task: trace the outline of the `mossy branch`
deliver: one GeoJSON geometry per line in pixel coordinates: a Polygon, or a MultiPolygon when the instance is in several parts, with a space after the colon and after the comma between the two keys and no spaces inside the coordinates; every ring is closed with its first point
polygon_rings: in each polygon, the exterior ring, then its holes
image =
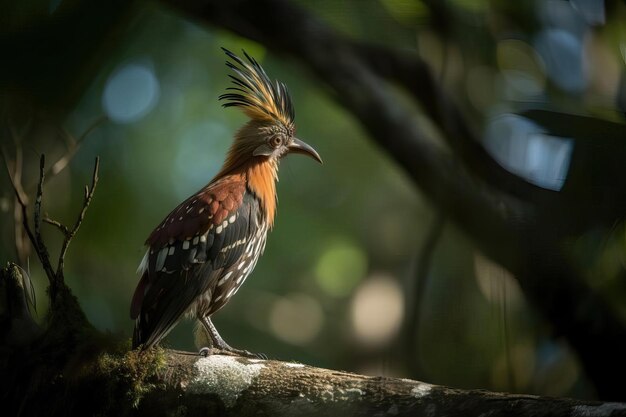
{"type": "Polygon", "coordinates": [[[460,390],[407,379],[365,376],[341,371],[318,368],[298,363],[269,360],[250,359],[231,356],[215,355],[204,358],[194,354],[157,350],[149,353],[149,358],[132,352],[119,356],[106,356],[100,363],[99,371],[122,383],[127,389],[121,396],[133,409],[132,414],[151,416],[193,416],[200,415],[233,416],[348,416],[446,416],[450,415],[526,416],[552,415],[565,416],[580,416],[599,415],[626,416],[626,403],[607,403],[490,392],[481,390],[460,390]]]}

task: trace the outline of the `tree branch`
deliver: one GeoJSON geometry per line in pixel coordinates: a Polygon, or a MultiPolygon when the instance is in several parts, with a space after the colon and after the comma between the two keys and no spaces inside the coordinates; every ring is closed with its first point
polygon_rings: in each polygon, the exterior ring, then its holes
{"type": "MultiPolygon", "coordinates": [[[[9,177],[16,196],[17,202],[21,208],[23,226],[36,252],[49,281],[49,289],[54,308],[57,295],[61,292],[70,293],[64,282],[64,261],[69,245],[81,226],[87,210],[92,200],[98,180],[99,160],[97,156],[95,161],[91,188],[86,185],[83,205],[74,226],[71,230],[57,221],[49,218],[46,214],[42,219],[41,206],[43,201],[44,185],[46,175],[45,164],[45,155],[41,154],[39,168],[39,179],[36,193],[34,209],[34,233],[30,227],[27,215],[27,203],[20,192],[21,186],[16,184],[14,177],[11,173],[10,165],[6,157],[6,150],[2,152],[9,177]],[[41,225],[42,221],[56,227],[63,233],[64,237],[58,260],[56,271],[52,267],[48,250],[41,233],[41,225]]],[[[72,297],[72,303],[76,300],[72,297]]]]}
{"type": "Polygon", "coordinates": [[[381,76],[401,84],[422,105],[422,109],[442,131],[443,137],[468,168],[485,182],[503,191],[531,202],[540,202],[558,197],[556,192],[536,186],[502,167],[487,151],[482,144],[480,138],[470,126],[460,110],[439,83],[427,64],[415,53],[411,51],[391,49],[376,45],[354,42],[354,50],[371,69],[381,76]]]}
{"type": "Polygon", "coordinates": [[[64,226],[64,229],[67,230],[59,256],[59,257],[56,275],[63,278],[64,270],[64,260],[70,243],[78,231],[85,216],[85,214],[92,200],[98,181],[99,161],[99,157],[96,157],[92,177],[92,184],[90,189],[89,186],[85,186],[85,189],[83,205],[75,224],[71,230],[64,226]]]}
{"type": "Polygon", "coordinates": [[[59,277],[55,273],[50,262],[48,250],[43,240],[41,233],[41,206],[43,198],[43,184],[45,180],[45,156],[43,153],[40,157],[39,174],[39,180],[36,194],[34,210],[34,222],[35,232],[34,234],[36,241],[32,242],[43,266],[50,283],[50,289],[51,293],[55,293],[57,289],[59,277]]]}
{"type": "Polygon", "coordinates": [[[21,212],[22,224],[37,254],[51,284],[55,280],[54,276],[54,272],[50,264],[47,248],[44,247],[43,249],[39,247],[39,241],[42,238],[32,231],[29,224],[27,212],[27,202],[24,200],[20,191],[21,185],[16,184],[10,170],[5,151],[3,149],[3,154],[8,176],[13,187],[17,202],[21,208],[21,212]]]}
{"type": "Polygon", "coordinates": [[[408,416],[428,415],[433,417],[455,415],[524,416],[549,415],[565,416],[608,415],[619,416],[626,415],[626,404],[594,402],[497,393],[479,390],[467,391],[429,384],[407,379],[365,376],[346,372],[318,368],[296,363],[267,360],[256,360],[218,355],[201,358],[194,356],[168,353],[166,369],[161,372],[160,382],[164,387],[149,394],[139,404],[138,411],[140,415],[162,416],[184,408],[187,415],[210,414],[225,416],[312,416],[328,415],[373,416],[379,415],[408,416]]]}

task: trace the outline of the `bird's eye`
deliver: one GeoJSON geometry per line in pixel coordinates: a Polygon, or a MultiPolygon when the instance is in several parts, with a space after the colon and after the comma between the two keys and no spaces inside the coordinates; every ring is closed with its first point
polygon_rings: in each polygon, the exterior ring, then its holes
{"type": "Polygon", "coordinates": [[[273,136],[270,140],[270,143],[274,148],[278,148],[282,144],[282,140],[281,136],[275,135],[277,136],[273,136]]]}

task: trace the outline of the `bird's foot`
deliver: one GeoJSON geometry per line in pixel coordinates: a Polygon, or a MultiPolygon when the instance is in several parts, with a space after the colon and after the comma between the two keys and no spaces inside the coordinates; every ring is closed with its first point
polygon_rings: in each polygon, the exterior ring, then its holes
{"type": "Polygon", "coordinates": [[[226,345],[227,346],[215,347],[204,347],[199,351],[199,355],[205,357],[212,355],[223,355],[243,357],[254,359],[258,359],[267,360],[268,358],[266,354],[260,353],[253,353],[246,350],[237,349],[226,345]]]}

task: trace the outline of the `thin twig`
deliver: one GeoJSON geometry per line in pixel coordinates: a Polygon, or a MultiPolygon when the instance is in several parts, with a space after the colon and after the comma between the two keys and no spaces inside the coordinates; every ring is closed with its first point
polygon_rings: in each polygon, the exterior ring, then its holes
{"type": "Polygon", "coordinates": [[[45,215],[42,220],[46,223],[52,225],[56,227],[62,232],[64,236],[66,236],[70,233],[69,229],[58,221],[52,219],[45,215]]]}
{"type": "Polygon", "coordinates": [[[41,206],[43,198],[43,185],[45,178],[45,154],[40,155],[39,179],[35,201],[34,213],[35,239],[34,244],[40,260],[50,282],[50,287],[51,295],[53,298],[58,288],[58,278],[51,265],[48,251],[41,234],[41,206]]]}
{"type": "Polygon", "coordinates": [[[45,180],[45,173],[44,169],[45,165],[45,156],[43,153],[40,157],[40,173],[36,196],[35,202],[34,213],[34,219],[35,235],[38,239],[38,243],[42,243],[41,232],[41,207],[43,196],[43,183],[45,180]]]}
{"type": "MultiPolygon", "coordinates": [[[[91,189],[89,186],[85,186],[85,195],[82,209],[72,230],[65,234],[65,238],[60,252],[56,275],[61,279],[63,278],[64,260],[65,256],[70,243],[79,229],[85,216],[87,210],[91,202],[98,182],[99,162],[99,157],[96,157],[93,172],[91,189]]],[[[55,223],[50,223],[55,225],[55,223]]],[[[63,226],[66,230],[65,226],[63,226]]]]}
{"type": "MultiPolygon", "coordinates": [[[[4,152],[3,153],[6,167],[17,201],[21,208],[22,218],[22,223],[31,243],[34,248],[50,282],[52,291],[54,291],[54,284],[56,277],[49,260],[49,254],[40,234],[34,233],[30,227],[28,220],[27,209],[27,204],[22,197],[12,175],[4,152]]],[[[40,184],[42,184],[43,172],[40,168],[40,184]]],[[[42,166],[45,161],[43,154],[40,163],[40,167],[42,166]]],[[[40,215],[35,211],[35,216],[36,218],[40,215]]],[[[35,220],[36,228],[38,230],[37,220],[35,220]]],[[[41,197],[38,192],[38,198],[42,198],[41,197]]]]}

